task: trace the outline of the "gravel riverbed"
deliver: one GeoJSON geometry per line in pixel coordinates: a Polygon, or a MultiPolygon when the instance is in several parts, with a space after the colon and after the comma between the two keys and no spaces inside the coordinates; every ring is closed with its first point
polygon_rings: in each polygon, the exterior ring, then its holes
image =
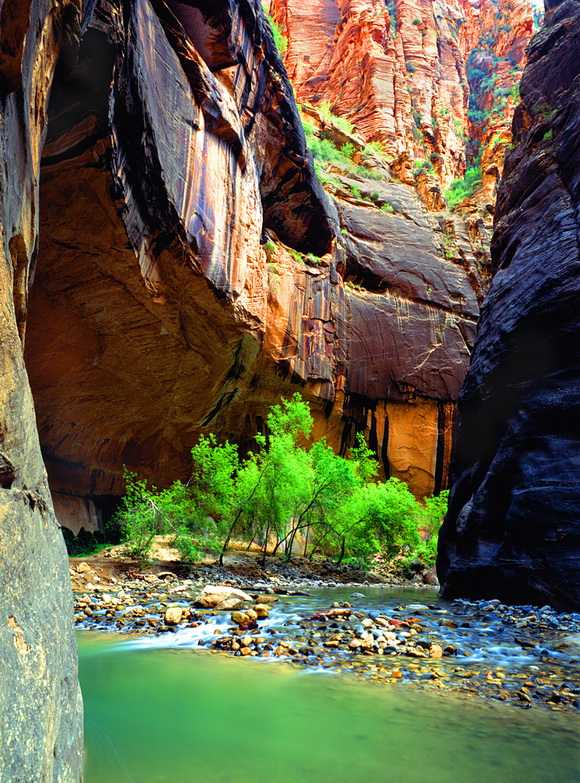
{"type": "Polygon", "coordinates": [[[75,592],[75,621],[78,629],[123,633],[130,645],[202,650],[242,657],[281,660],[325,671],[349,673],[392,686],[448,690],[473,698],[497,699],[527,710],[533,707],[570,712],[580,712],[580,613],[558,613],[550,607],[507,606],[498,601],[439,600],[435,589],[358,583],[340,584],[333,580],[269,577],[251,580],[212,571],[212,580],[223,576],[220,587],[213,589],[199,572],[180,577],[170,571],[155,573],[133,571],[121,578],[100,579],[86,562],[70,568],[75,592]]]}

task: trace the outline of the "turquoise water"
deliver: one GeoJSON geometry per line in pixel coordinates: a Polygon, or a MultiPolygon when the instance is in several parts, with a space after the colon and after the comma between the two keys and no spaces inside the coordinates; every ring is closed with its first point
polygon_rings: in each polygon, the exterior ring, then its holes
{"type": "Polygon", "coordinates": [[[451,696],[416,693],[404,686],[384,687],[278,663],[226,657],[198,651],[140,648],[111,635],[83,632],[79,634],[81,683],[85,702],[86,726],[86,783],[353,783],[488,783],[572,783],[580,780],[580,724],[575,716],[480,702],[469,703],[451,696]]]}

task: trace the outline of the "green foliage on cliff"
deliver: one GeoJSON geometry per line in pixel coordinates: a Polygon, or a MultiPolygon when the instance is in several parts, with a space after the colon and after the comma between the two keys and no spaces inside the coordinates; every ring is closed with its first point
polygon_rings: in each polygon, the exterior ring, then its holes
{"type": "Polygon", "coordinates": [[[445,194],[446,196],[448,207],[452,210],[466,198],[470,198],[481,184],[482,171],[480,165],[475,165],[468,168],[463,179],[457,179],[453,180],[445,194]]]}
{"type": "Polygon", "coordinates": [[[117,517],[125,532],[126,551],[137,557],[146,557],[156,533],[170,534],[184,560],[195,560],[201,550],[226,551],[233,539],[261,543],[264,555],[283,552],[289,559],[298,536],[303,555],[334,555],[340,563],[346,556],[365,560],[379,551],[391,558],[401,553],[418,555],[431,562],[435,555],[437,531],[443,516],[446,499],[444,493],[421,504],[414,497],[403,482],[393,478],[383,482],[377,480],[378,464],[361,437],[347,458],[336,455],[323,439],[308,448],[304,445],[311,435],[313,421],[307,403],[297,395],[272,407],[267,418],[267,431],[255,436],[255,451],[241,460],[234,444],[217,442],[213,435],[203,436],[192,450],[192,473],[187,483],[177,482],[163,491],[152,488],[132,473],[126,473],[127,491],[117,517]]]}
{"type": "Polygon", "coordinates": [[[288,38],[282,33],[281,29],[270,15],[269,12],[269,3],[265,2],[262,2],[264,13],[270,25],[276,46],[280,55],[283,56],[288,47],[288,38]]]}
{"type": "Polygon", "coordinates": [[[338,116],[332,112],[330,101],[323,101],[318,108],[323,119],[330,123],[334,124],[341,130],[346,133],[351,134],[354,132],[354,126],[347,118],[338,116]]]}

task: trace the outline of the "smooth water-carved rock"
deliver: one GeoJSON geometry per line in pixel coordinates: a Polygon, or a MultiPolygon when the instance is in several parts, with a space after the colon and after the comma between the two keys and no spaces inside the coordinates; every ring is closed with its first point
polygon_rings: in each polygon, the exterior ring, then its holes
{"type": "Polygon", "coordinates": [[[26,355],[36,405],[41,442],[59,517],[69,528],[96,526],[123,490],[123,464],[159,485],[189,475],[189,452],[200,432],[211,430],[244,446],[250,444],[270,405],[299,388],[313,406],[316,438],[326,435],[337,451],[353,444],[356,431],[366,431],[388,474],[405,477],[419,497],[445,485],[454,419],[452,407],[465,373],[482,284],[479,266],[485,251],[476,256],[466,229],[431,216],[411,187],[394,183],[388,167],[379,162],[381,181],[356,174],[363,200],[356,200],[345,177],[343,194],[327,194],[315,174],[290,86],[259,2],[204,4],[100,1],[87,21],[76,66],[54,84],[42,164],[39,253],[29,310],[26,355]],[[345,278],[365,290],[344,288],[345,278]],[[427,421],[418,439],[415,426],[427,421]]]}
{"type": "Polygon", "coordinates": [[[513,120],[517,149],[508,157],[499,196],[492,250],[495,276],[483,308],[471,367],[461,398],[462,421],[456,464],[457,481],[453,490],[450,511],[442,532],[438,569],[444,594],[500,598],[505,601],[578,609],[580,605],[580,450],[579,412],[580,325],[578,304],[580,259],[579,197],[580,180],[580,2],[551,3],[545,26],[532,42],[521,87],[523,100],[513,120]]]}
{"type": "Polygon", "coordinates": [[[0,779],[5,783],[28,781],[79,781],[82,776],[82,708],[78,680],[71,594],[65,547],[54,513],[38,440],[33,404],[22,354],[27,312],[28,287],[37,255],[37,182],[39,161],[44,135],[49,90],[55,68],[65,69],[74,57],[80,25],[81,4],[76,2],[38,2],[5,0],[0,7],[0,153],[4,162],[0,169],[0,632],[0,779]]]}

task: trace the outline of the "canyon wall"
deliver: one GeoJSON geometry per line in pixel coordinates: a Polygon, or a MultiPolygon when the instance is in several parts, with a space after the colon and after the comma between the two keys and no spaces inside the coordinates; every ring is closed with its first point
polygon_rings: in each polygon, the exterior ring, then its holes
{"type": "Polygon", "coordinates": [[[578,305],[580,258],[580,3],[576,0],[548,0],[545,25],[532,42],[521,86],[522,101],[514,117],[515,149],[507,158],[498,200],[492,250],[494,278],[482,310],[473,360],[461,398],[462,420],[450,510],[441,534],[438,571],[446,596],[498,597],[507,602],[533,603],[577,610],[580,605],[580,417],[578,388],[580,325],[578,305]]]}
{"type": "Polygon", "coordinates": [[[510,142],[510,122],[519,97],[517,87],[525,60],[525,50],[531,36],[534,20],[532,4],[526,0],[270,0],[270,12],[289,40],[284,60],[299,101],[319,106],[327,102],[334,113],[348,119],[367,141],[381,142],[393,169],[403,182],[413,185],[420,171],[445,187],[462,176],[475,159],[481,159],[482,181],[477,201],[493,205],[505,150],[510,142]]]}
{"type": "MultiPolygon", "coordinates": [[[[60,522],[73,529],[96,527],[123,491],[123,465],[159,485],[189,475],[189,449],[204,430],[249,446],[270,405],[298,388],[312,404],[316,433],[344,452],[362,430],[378,453],[385,473],[405,479],[420,498],[446,485],[455,423],[455,403],[467,368],[483,286],[482,270],[487,262],[485,226],[478,217],[466,223],[449,214],[430,214],[412,187],[396,180],[384,157],[367,149],[361,136],[349,136],[361,162],[348,174],[338,172],[325,192],[316,175],[286,72],[275,48],[270,27],[258,2],[182,2],[101,0],[91,7],[74,67],[54,80],[41,169],[39,250],[27,321],[26,359],[36,406],[40,439],[60,522]]],[[[326,128],[340,140],[340,129],[329,120],[326,128]]]]}
{"type": "Polygon", "coordinates": [[[0,5],[0,147],[3,163],[0,169],[0,462],[0,777],[3,783],[22,781],[79,781],[82,776],[82,707],[78,683],[71,593],[65,547],[53,510],[36,428],[33,404],[22,355],[27,311],[27,293],[38,251],[38,175],[45,130],[49,90],[55,69],[64,72],[75,58],[82,12],[81,4],[72,0],[5,0],[0,5]]]}

